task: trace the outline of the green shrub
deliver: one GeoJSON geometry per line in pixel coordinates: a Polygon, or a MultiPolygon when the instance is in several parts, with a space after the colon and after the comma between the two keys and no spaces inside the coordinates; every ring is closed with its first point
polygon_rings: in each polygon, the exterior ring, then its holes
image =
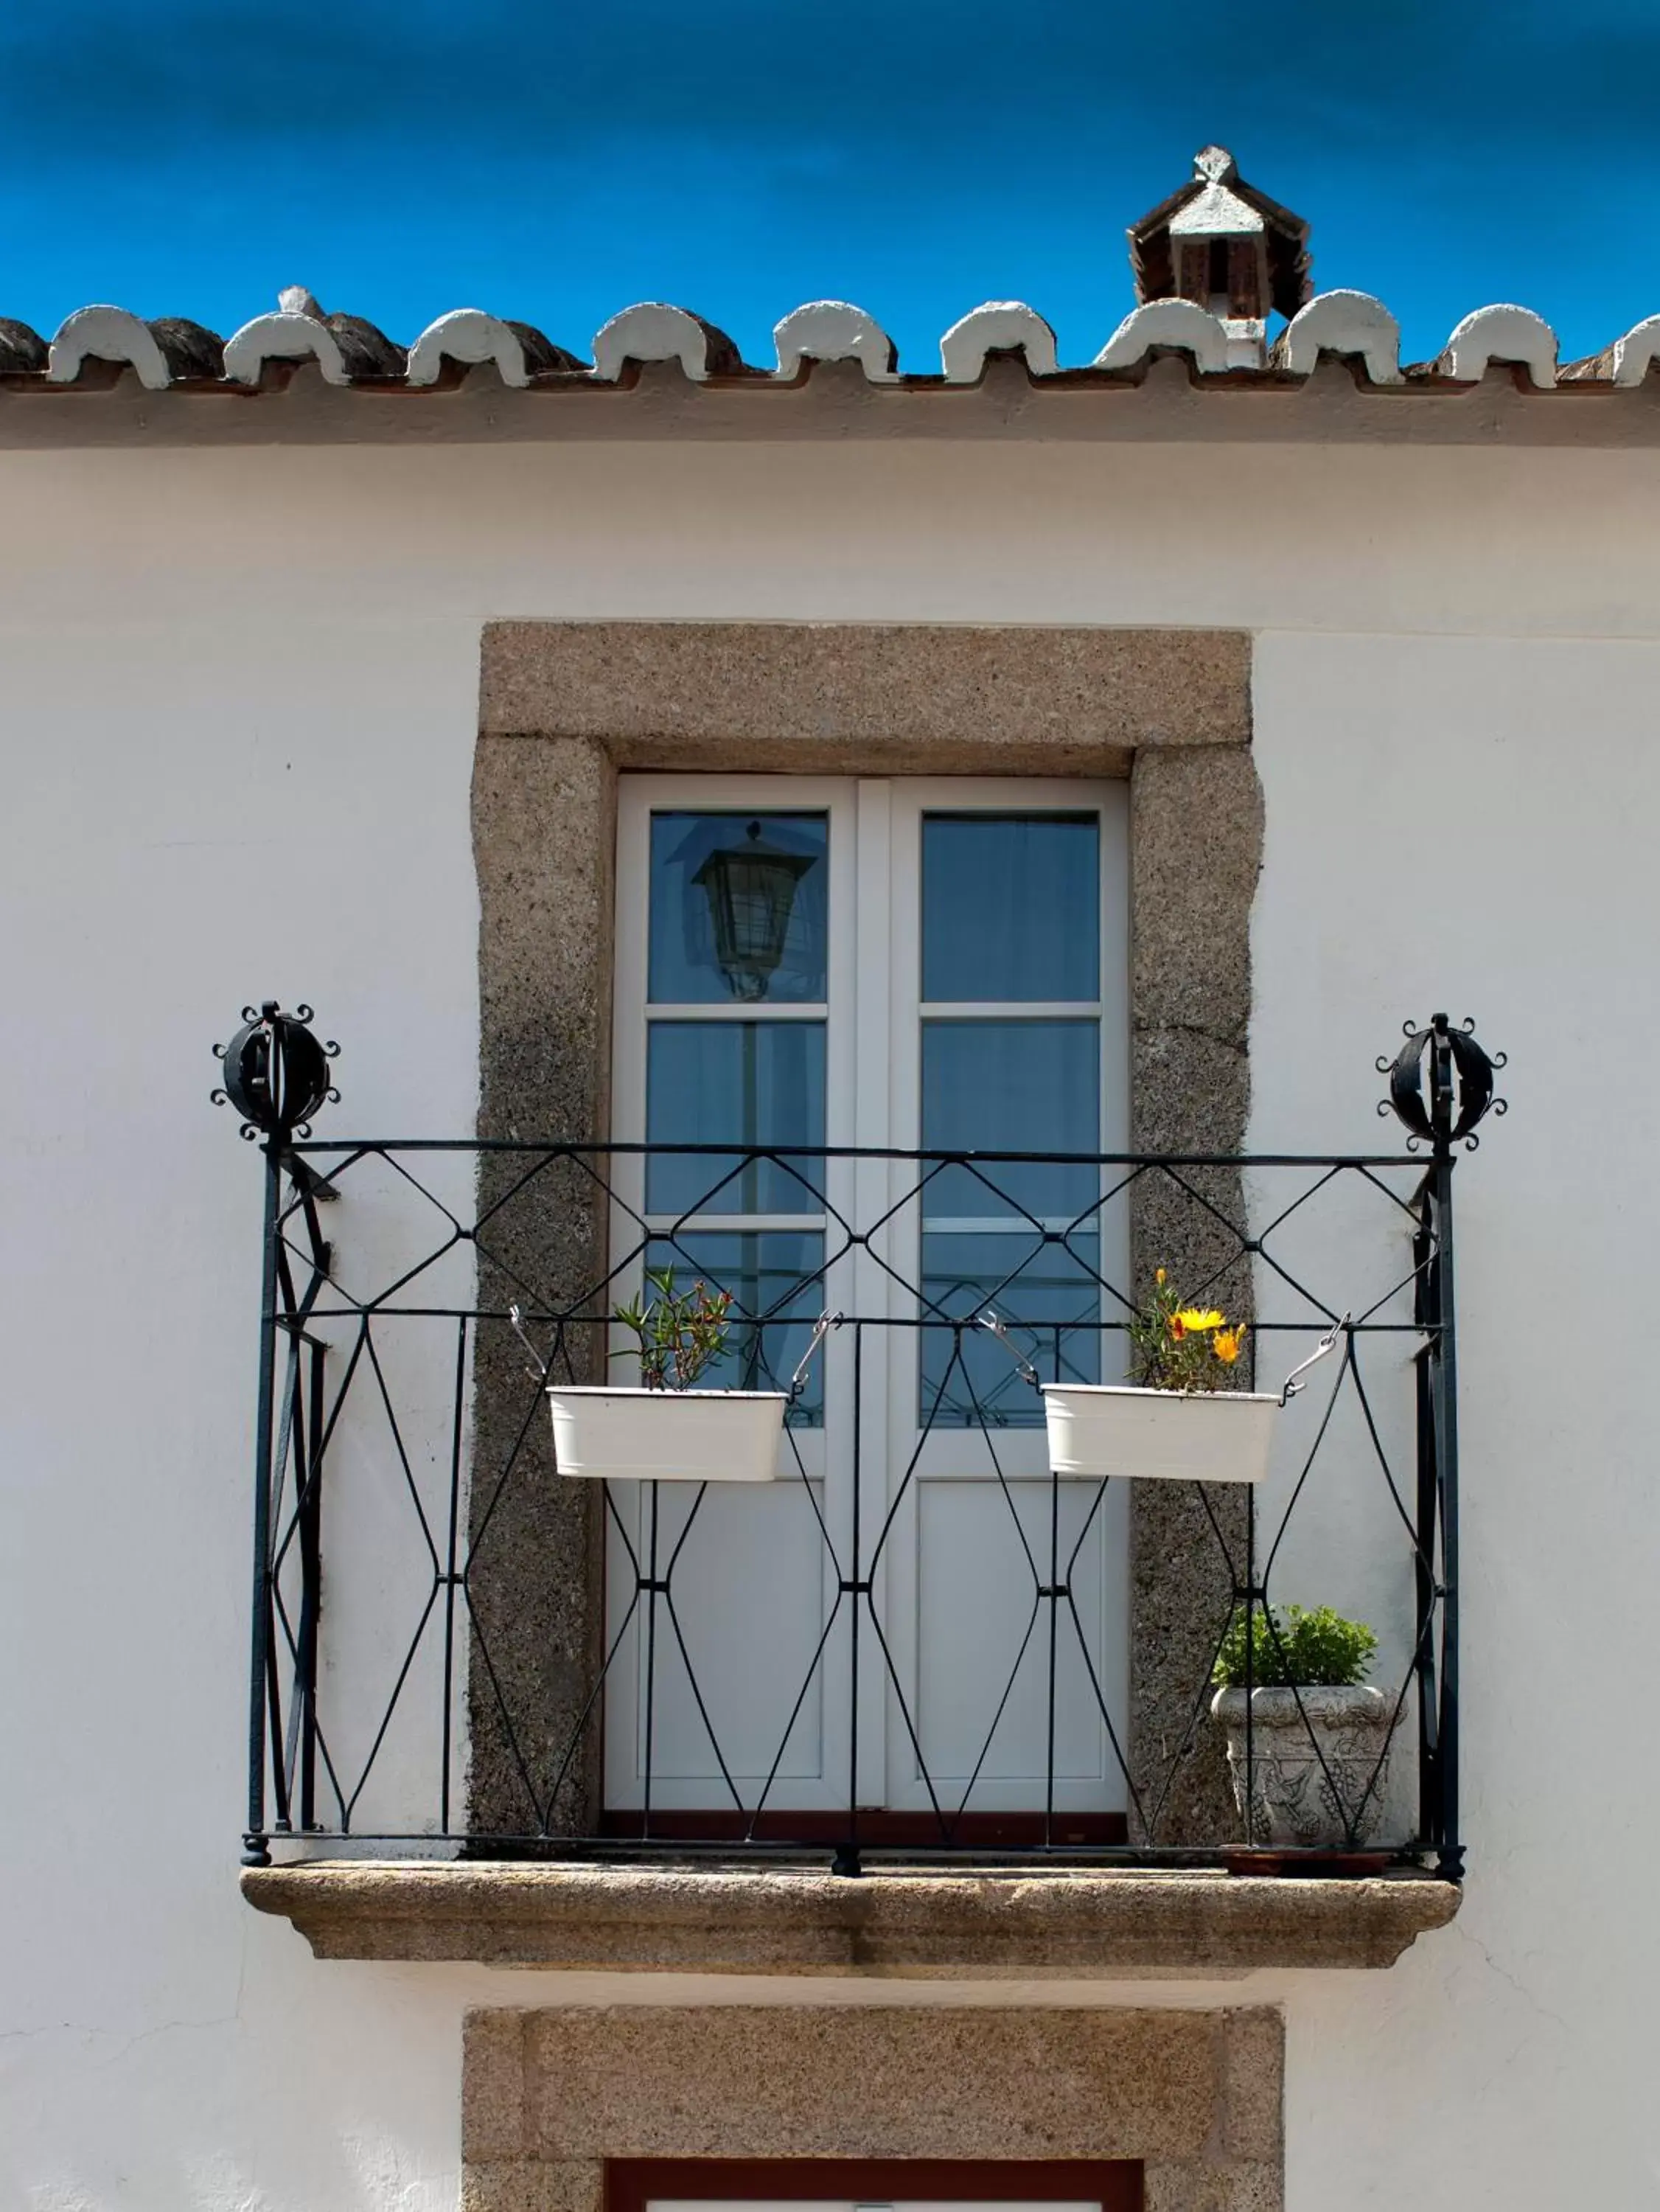
{"type": "MultiPolygon", "coordinates": [[[[1364,1682],[1378,1644],[1377,1635],[1366,1625],[1347,1620],[1328,1607],[1309,1609],[1293,1604],[1272,1611],[1272,1627],[1268,1607],[1252,1607],[1250,1616],[1251,1680],[1253,1686],[1348,1686],[1364,1682]]],[[[1227,1630],[1213,1671],[1213,1681],[1222,1687],[1244,1687],[1246,1681],[1246,1615],[1237,1610],[1227,1630]]]]}

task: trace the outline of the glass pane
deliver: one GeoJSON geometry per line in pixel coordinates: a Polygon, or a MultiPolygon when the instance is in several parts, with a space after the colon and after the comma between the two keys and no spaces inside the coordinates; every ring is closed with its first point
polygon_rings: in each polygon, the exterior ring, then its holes
{"type": "Polygon", "coordinates": [[[1100,826],[1097,817],[973,815],[928,815],[922,833],[922,998],[930,1002],[1094,1000],[1100,996],[1100,826]]]}
{"type": "MultiPolygon", "coordinates": [[[[825,1127],[825,1029],[819,1020],[772,1021],[656,1021],[648,1025],[647,1139],[651,1144],[718,1144],[796,1148],[823,1146],[825,1127]]],[[[683,1213],[701,1207],[724,1212],[821,1213],[824,1162],[809,1157],[794,1158],[792,1169],[780,1161],[740,1162],[736,1154],[650,1156],[645,1207],[653,1213],[683,1213]]]]}
{"type": "MultiPolygon", "coordinates": [[[[928,1020],[922,1024],[922,1145],[925,1150],[1094,1153],[1100,1149],[1100,1026],[1096,1020],[928,1020]]],[[[990,1162],[978,1170],[949,1167],[927,1185],[923,1201],[926,1218],[997,1216],[1021,1207],[1041,1219],[1071,1221],[1100,1194],[1100,1174],[1094,1167],[990,1162]]]]}
{"type": "MultiPolygon", "coordinates": [[[[1009,1328],[1015,1347],[1037,1370],[1040,1380],[1100,1381],[1100,1242],[1091,1225],[1060,1244],[1045,1243],[1024,1227],[997,1233],[927,1233],[923,1239],[924,1312],[967,1321],[990,1307],[1009,1328]]],[[[984,1329],[923,1328],[919,1418],[937,1426],[1037,1427],[1044,1421],[1041,1398],[1019,1372],[1008,1349],[984,1329]]]]}
{"type": "Polygon", "coordinates": [[[821,1002],[827,998],[828,817],[822,814],[673,812],[651,815],[648,989],[651,1003],[821,1002]]]}
{"type": "MultiPolygon", "coordinates": [[[[700,1387],[760,1389],[786,1389],[826,1302],[821,1274],[825,1241],[819,1231],[692,1232],[651,1241],[645,1262],[652,1269],[673,1268],[679,1291],[700,1279],[713,1291],[730,1290],[734,1300],[724,1351],[700,1376],[700,1387]]],[[[815,1358],[802,1397],[788,1416],[793,1425],[821,1426],[823,1419],[822,1356],[815,1358]]],[[[633,1380],[629,1362],[619,1361],[615,1366],[625,1379],[633,1380]]]]}

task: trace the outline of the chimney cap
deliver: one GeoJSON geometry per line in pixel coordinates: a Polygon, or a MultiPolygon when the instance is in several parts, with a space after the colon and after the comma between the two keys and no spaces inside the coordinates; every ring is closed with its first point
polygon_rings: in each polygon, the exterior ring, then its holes
{"type": "Polygon", "coordinates": [[[1142,302],[1178,296],[1172,239],[1257,239],[1266,250],[1268,306],[1288,320],[1313,295],[1306,221],[1241,179],[1233,155],[1224,147],[1209,143],[1195,155],[1191,179],[1130,227],[1127,234],[1137,298],[1142,302]]]}

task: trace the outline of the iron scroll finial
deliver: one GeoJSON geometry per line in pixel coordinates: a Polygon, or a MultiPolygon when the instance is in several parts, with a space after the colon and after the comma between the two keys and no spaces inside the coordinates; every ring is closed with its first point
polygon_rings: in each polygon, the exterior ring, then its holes
{"type": "Polygon", "coordinates": [[[318,1040],[310,1027],[314,1010],[303,1003],[286,1013],[274,1000],[242,1008],[243,1024],[228,1045],[212,1048],[223,1072],[223,1087],[211,1093],[215,1104],[230,1103],[243,1117],[242,1136],[251,1142],[262,1137],[281,1141],[310,1135],[310,1117],[325,1103],[338,1103],[340,1092],[332,1086],[329,1062],[341,1049],[335,1042],[318,1040]]]}
{"type": "Polygon", "coordinates": [[[1490,1056],[1475,1038],[1472,1019],[1455,1026],[1445,1012],[1437,1012],[1426,1027],[1403,1024],[1405,1042],[1393,1060],[1380,1054],[1375,1065],[1389,1079],[1389,1097],[1378,1104],[1380,1115],[1393,1112],[1408,1129],[1409,1149],[1424,1140],[1442,1148],[1462,1142],[1473,1151],[1479,1141],[1473,1132],[1489,1110],[1500,1116],[1507,1111],[1507,1101],[1493,1095],[1494,1073],[1507,1063],[1504,1053],[1490,1056]]]}

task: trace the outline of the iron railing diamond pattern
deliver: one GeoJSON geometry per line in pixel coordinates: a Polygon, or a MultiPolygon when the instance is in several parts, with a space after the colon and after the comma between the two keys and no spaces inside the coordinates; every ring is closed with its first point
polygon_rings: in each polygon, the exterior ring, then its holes
{"type": "MultiPolygon", "coordinates": [[[[1193,1682],[1178,1740],[1154,1765],[1132,1754],[1126,1711],[1099,1674],[1076,1585],[1106,1485],[1064,1535],[1057,1480],[1036,1540],[1004,1468],[1010,1433],[1036,1419],[1036,1399],[978,1318],[995,1309],[1043,1376],[1114,1379],[1136,1287],[1106,1264],[1146,1188],[1203,1218],[1221,1257],[1185,1291],[1199,1302],[1244,1262],[1257,1286],[1251,1340],[1263,1385],[1275,1383],[1320,1329],[1339,1328],[1340,1357],[1316,1383],[1324,1404],[1273,1516],[1231,1517],[1200,1491],[1228,1591],[1247,1613],[1307,1595],[1294,1574],[1300,1529],[1320,1514],[1348,1516],[1367,1557],[1354,1577],[1402,1622],[1388,1692],[1413,1771],[1393,1855],[1457,1873],[1455,1514],[1449,1157],[1105,1157],[673,1147],[680,1173],[706,1152],[709,1185],[667,1219],[642,1205],[647,1146],[270,1139],[258,1441],[248,1857],[264,1862],[274,1836],[557,1851],[829,1849],[846,1871],[884,1840],[857,1790],[858,1683],[881,1680],[928,1803],[902,1848],[1009,1861],[1039,1854],[1124,1863],[1213,1861],[1246,1834],[1172,1835],[1171,1787],[1208,1726],[1210,1665],[1193,1682]],[[792,1474],[828,1570],[803,1680],[785,1686],[788,1718],[758,1787],[747,1788],[722,1736],[727,1718],[701,1682],[676,1595],[706,1506],[701,1491],[672,1531],[654,1489],[633,1525],[607,1485],[603,1512],[633,1588],[604,1632],[561,1741],[542,1742],[479,1594],[502,1500],[524,1480],[545,1416],[542,1378],[521,1356],[512,1403],[494,1406],[490,1457],[474,1449],[481,1346],[499,1379],[508,1332],[522,1326],[554,1377],[592,1381],[608,1318],[644,1261],[663,1259],[718,1283],[718,1238],[736,1239],[720,1209],[757,1164],[794,1188],[818,1243],[788,1265],[739,1268],[736,1344],[724,1380],[779,1388],[851,1260],[891,1289],[881,1311],[840,1315],[858,1431],[863,1377],[876,1339],[923,1346],[914,1451],[894,1473],[885,1508],[833,1531],[802,1444],[826,1415],[819,1390],[795,1409],[787,1429],[792,1474]],[[967,1776],[937,1773],[881,1597],[881,1570],[929,1441],[947,1429],[977,1431],[1011,1525],[1022,1632],[1001,1690],[987,1699],[967,1776]],[[1080,1663],[1130,1810],[1125,1835],[1068,1842],[1081,1825],[1056,1792],[1057,1682],[1080,1663]],[[637,1631],[645,1708],[644,1801],[620,1820],[572,1824],[567,1805],[637,1631]],[[654,1684],[665,1661],[682,1671],[721,1783],[706,1835],[653,1808],[654,1684]],[[853,1686],[847,1802],[829,1822],[784,1812],[777,1791],[803,1710],[834,1670],[853,1686]],[[976,1822],[982,1776],[1034,1652],[1045,1677],[1047,1765],[1025,1825],[976,1822]],[[925,1252],[930,1204],[967,1191],[1000,1265],[908,1275],[892,1257],[897,1227],[925,1252]],[[463,1759],[469,1665],[517,1786],[518,1820],[471,1828],[463,1759]],[[1027,1202],[1034,1168],[1088,1187],[1088,1202],[1057,1216],[1027,1202]],[[849,1167],[880,1163],[889,1195],[866,1219],[845,1201],[849,1167]],[[1215,1170],[1243,1180],[1251,1219],[1218,1201],[1215,1170]],[[404,1589],[391,1588],[395,1516],[404,1589]]],[[[1354,1839],[1379,1777],[1343,1808],[1354,1839]]]]}

